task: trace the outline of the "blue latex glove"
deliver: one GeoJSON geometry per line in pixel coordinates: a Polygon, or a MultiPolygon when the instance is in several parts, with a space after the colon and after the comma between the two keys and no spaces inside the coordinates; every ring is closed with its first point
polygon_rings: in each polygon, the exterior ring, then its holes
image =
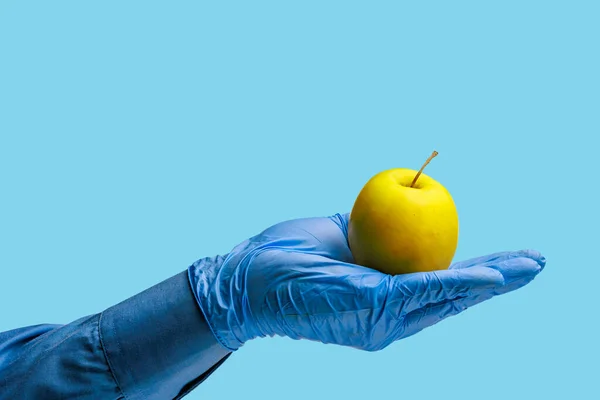
{"type": "Polygon", "coordinates": [[[483,301],[526,285],[544,268],[545,259],[536,251],[502,252],[454,264],[448,270],[391,276],[354,264],[347,240],[348,215],[337,214],[327,218],[308,218],[289,221],[275,225],[237,246],[227,256],[200,260],[189,267],[189,277],[198,302],[214,334],[223,346],[233,351],[253,338],[277,335],[343,345],[370,351],[380,350],[397,340],[405,338],[483,301]]]}

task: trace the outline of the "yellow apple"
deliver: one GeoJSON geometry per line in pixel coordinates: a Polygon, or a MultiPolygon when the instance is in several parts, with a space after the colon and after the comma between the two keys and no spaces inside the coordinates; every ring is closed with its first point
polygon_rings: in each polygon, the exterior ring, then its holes
{"type": "Polygon", "coordinates": [[[401,168],[387,170],[377,174],[369,180],[360,192],[350,214],[348,230],[349,246],[357,264],[372,268],[391,275],[447,269],[452,262],[458,243],[459,224],[457,211],[452,197],[443,185],[432,178],[422,173],[423,169],[437,153],[435,151],[419,171],[401,168]]]}

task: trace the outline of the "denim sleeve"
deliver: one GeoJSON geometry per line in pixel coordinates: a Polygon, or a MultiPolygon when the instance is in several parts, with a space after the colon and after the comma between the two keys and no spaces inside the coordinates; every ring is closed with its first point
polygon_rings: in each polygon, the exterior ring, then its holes
{"type": "Polygon", "coordinates": [[[26,327],[0,333],[0,399],[78,399],[82,400],[93,399],[180,399],[205,379],[232,354],[217,342],[202,314],[191,289],[186,270],[100,313],[85,317],[66,325],[45,324],[26,327]]]}

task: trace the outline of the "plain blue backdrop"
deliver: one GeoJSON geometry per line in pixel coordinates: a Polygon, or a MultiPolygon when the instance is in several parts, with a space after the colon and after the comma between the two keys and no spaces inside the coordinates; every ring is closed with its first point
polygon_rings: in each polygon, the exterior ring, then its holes
{"type": "Polygon", "coordinates": [[[418,168],[434,148],[440,153],[426,171],[451,191],[459,209],[461,229],[457,260],[498,251],[535,248],[547,255],[547,268],[529,287],[482,304],[377,353],[280,338],[259,340],[248,344],[191,395],[189,399],[477,399],[590,398],[598,389],[598,243],[597,138],[600,131],[599,3],[595,1],[316,2],[247,1],[207,2],[107,1],[97,2],[0,0],[0,331],[42,322],[63,323],[100,311],[180,271],[198,258],[223,253],[271,224],[287,219],[349,211],[362,185],[376,172],[393,167],[418,168]]]}

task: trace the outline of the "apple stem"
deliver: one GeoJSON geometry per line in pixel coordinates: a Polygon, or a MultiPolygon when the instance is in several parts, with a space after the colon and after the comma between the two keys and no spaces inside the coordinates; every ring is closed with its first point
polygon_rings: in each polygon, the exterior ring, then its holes
{"type": "Polygon", "coordinates": [[[437,151],[433,151],[433,152],[430,156],[425,162],[420,169],[413,180],[410,186],[411,188],[414,187],[414,186],[424,169],[430,162],[432,159],[438,155],[438,153],[437,151]]]}

